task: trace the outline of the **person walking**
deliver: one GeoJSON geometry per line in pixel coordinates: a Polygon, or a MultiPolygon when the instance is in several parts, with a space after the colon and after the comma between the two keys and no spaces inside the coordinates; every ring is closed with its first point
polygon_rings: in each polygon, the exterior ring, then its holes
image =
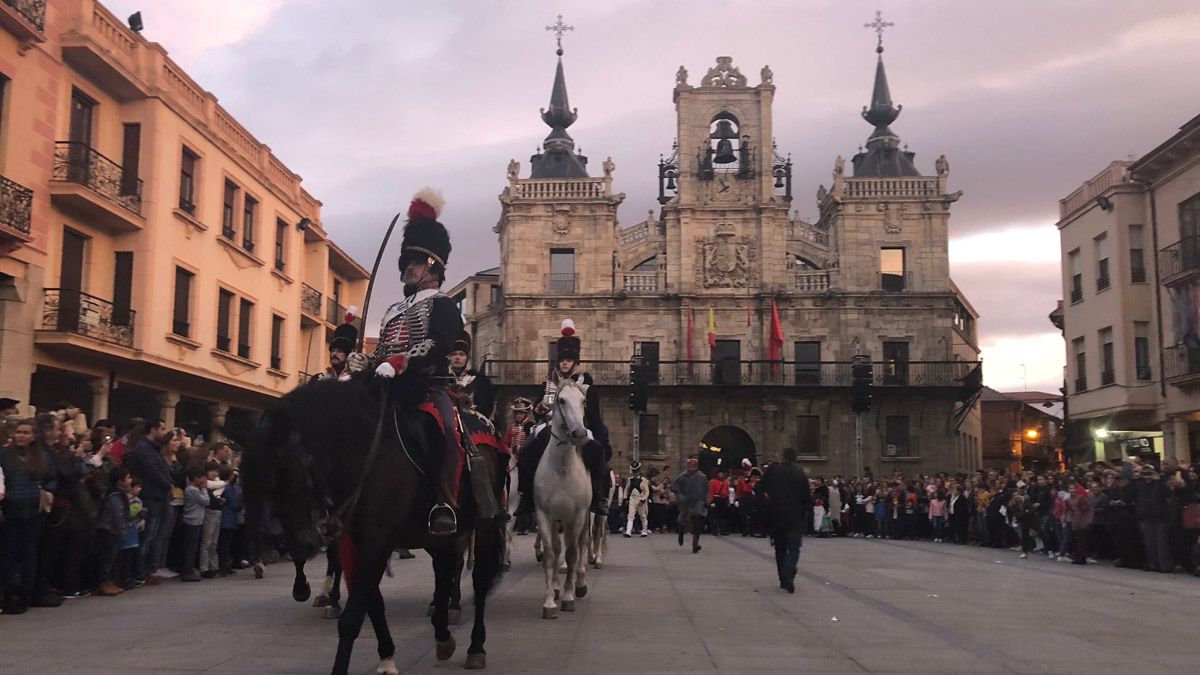
{"type": "Polygon", "coordinates": [[[808,478],[796,463],[796,454],[794,448],[784,448],[783,453],[783,462],[770,465],[760,483],[760,489],[768,497],[776,561],[780,587],[790,593],[795,593],[795,578],[807,513],[812,501],[808,478]]]}
{"type": "Polygon", "coordinates": [[[683,547],[685,530],[690,526],[692,530],[692,553],[699,553],[701,549],[700,536],[708,511],[709,482],[703,473],[699,472],[699,459],[691,456],[687,461],[687,470],[677,477],[672,487],[678,509],[678,544],[683,547]]]}
{"type": "Polygon", "coordinates": [[[650,495],[650,482],[641,475],[641,463],[635,460],[630,467],[630,475],[627,485],[628,504],[627,517],[627,524],[623,535],[626,539],[632,537],[635,518],[640,518],[641,522],[640,536],[647,537],[649,532],[648,515],[648,507],[650,495]]]}

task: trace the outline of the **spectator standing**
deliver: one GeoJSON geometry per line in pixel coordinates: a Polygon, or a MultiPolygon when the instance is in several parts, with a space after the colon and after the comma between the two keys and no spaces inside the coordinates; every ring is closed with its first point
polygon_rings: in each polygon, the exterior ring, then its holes
{"type": "Polygon", "coordinates": [[[790,593],[796,592],[794,584],[808,509],[812,503],[809,482],[803,471],[796,463],[796,454],[793,448],[784,448],[782,463],[770,465],[760,483],[760,490],[767,496],[771,518],[772,536],[776,553],[777,570],[780,587],[790,593]]]}
{"type": "Polygon", "coordinates": [[[34,419],[21,419],[12,424],[11,445],[0,450],[0,468],[4,475],[4,517],[0,524],[3,545],[0,549],[0,576],[3,582],[3,614],[22,614],[39,599],[34,597],[38,575],[38,548],[44,517],[44,506],[49,504],[47,488],[52,478],[51,461],[48,450],[36,439],[34,419]]]}
{"type": "Polygon", "coordinates": [[[184,554],[182,563],[183,569],[180,579],[185,582],[197,582],[202,579],[196,569],[199,550],[207,509],[210,499],[207,487],[207,473],[202,467],[192,466],[187,471],[188,485],[185,491],[185,499],[183,512],[184,538],[184,554]]]}
{"type": "Polygon", "coordinates": [[[122,543],[114,575],[116,583],[125,590],[145,586],[145,570],[141,567],[140,544],[140,534],[145,526],[145,517],[144,504],[140,498],[141,484],[135,479],[131,479],[127,494],[127,523],[122,536],[122,543]]]}
{"type": "Polygon", "coordinates": [[[690,527],[692,531],[692,553],[699,553],[701,549],[700,536],[708,510],[709,483],[704,474],[699,472],[699,459],[691,456],[687,461],[687,470],[676,478],[672,486],[672,491],[675,496],[675,503],[678,509],[678,546],[683,546],[685,530],[690,527]]]}
{"type": "Polygon", "coordinates": [[[129,506],[128,495],[132,489],[132,477],[124,467],[115,467],[108,473],[109,487],[102,501],[97,522],[98,564],[97,577],[99,584],[94,594],[101,596],[117,596],[125,590],[115,582],[115,568],[129,521],[129,506]]]}
{"type": "Polygon", "coordinates": [[[723,471],[717,471],[714,478],[709,481],[708,487],[709,513],[709,533],[715,535],[727,534],[727,522],[729,483],[723,471]]]}
{"type": "MultiPolygon", "coordinates": [[[[157,546],[159,537],[168,534],[161,531],[173,486],[169,465],[161,450],[169,433],[165,422],[161,419],[152,419],[145,425],[145,435],[139,438],[133,450],[127,454],[125,463],[130,472],[142,485],[141,498],[147,515],[139,549],[141,568],[147,572],[147,582],[158,583],[159,579],[151,574],[157,571],[151,552],[157,546]]],[[[132,437],[140,436],[136,428],[132,433],[132,437]]]]}
{"type": "Polygon", "coordinates": [[[1138,525],[1141,530],[1145,554],[1145,569],[1161,572],[1173,572],[1174,564],[1170,549],[1168,525],[1168,508],[1169,490],[1166,480],[1148,463],[1140,469],[1140,480],[1137,485],[1135,510],[1138,525]]]}
{"type": "Polygon", "coordinates": [[[206,488],[208,492],[209,500],[204,517],[198,567],[200,575],[205,578],[213,578],[217,575],[219,560],[217,546],[221,528],[222,511],[225,504],[224,491],[226,484],[219,476],[221,464],[215,461],[210,461],[205,468],[207,479],[206,488]]]}
{"type": "Polygon", "coordinates": [[[241,487],[238,483],[238,474],[230,465],[223,465],[219,471],[219,478],[226,483],[223,496],[225,502],[221,512],[220,529],[217,548],[218,556],[218,574],[223,577],[234,574],[233,553],[233,544],[244,510],[244,504],[241,492],[241,487]]]}
{"type": "Polygon", "coordinates": [[[948,508],[946,495],[940,491],[935,493],[929,504],[929,510],[928,515],[931,522],[933,534],[933,541],[939,543],[944,540],[944,527],[948,508]]]}

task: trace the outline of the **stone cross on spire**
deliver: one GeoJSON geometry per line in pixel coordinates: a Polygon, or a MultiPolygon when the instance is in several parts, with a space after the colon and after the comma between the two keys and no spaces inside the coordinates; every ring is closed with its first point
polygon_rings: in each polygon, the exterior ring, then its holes
{"type": "MultiPolygon", "coordinates": [[[[882,41],[882,37],[884,29],[896,25],[892,22],[883,21],[881,10],[876,10],[874,21],[864,24],[864,27],[873,29],[877,34],[878,39],[877,52],[883,53],[882,41]]],[[[561,24],[561,15],[560,22],[561,24]]]]}
{"type": "Polygon", "coordinates": [[[557,53],[560,57],[563,53],[562,44],[562,38],[565,32],[574,30],[574,27],[564,24],[563,17],[560,13],[554,25],[544,27],[546,30],[554,32],[556,36],[557,48],[557,53]]]}

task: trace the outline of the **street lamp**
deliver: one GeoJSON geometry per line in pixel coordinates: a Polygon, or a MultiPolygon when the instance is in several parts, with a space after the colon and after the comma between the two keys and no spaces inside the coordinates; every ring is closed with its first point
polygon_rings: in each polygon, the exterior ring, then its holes
{"type": "Polygon", "coordinates": [[[1105,428],[1099,428],[1094,431],[1095,438],[1102,440],[1109,438],[1110,432],[1105,428]]]}
{"type": "Polygon", "coordinates": [[[1032,441],[1037,439],[1040,435],[1038,429],[1029,429],[1025,431],[1025,436],[1028,440],[1032,441]]]}

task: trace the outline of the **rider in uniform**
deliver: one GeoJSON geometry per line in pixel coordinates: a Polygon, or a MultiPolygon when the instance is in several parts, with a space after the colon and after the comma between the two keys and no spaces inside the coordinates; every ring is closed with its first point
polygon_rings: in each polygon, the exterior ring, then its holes
{"type": "Polygon", "coordinates": [[[448,387],[451,381],[448,355],[463,329],[461,315],[454,301],[441,291],[451,247],[447,229],[436,220],[444,203],[440,195],[428,188],[414,196],[409,209],[398,263],[404,283],[404,299],[390,306],[383,315],[377,349],[359,367],[371,367],[377,377],[392,380],[393,399],[404,407],[414,407],[427,400],[433,404],[443,430],[444,444],[438,475],[436,502],[429,515],[429,532],[436,535],[453,534],[457,529],[457,508],[465,454],[455,429],[455,408],[448,387]]]}
{"type": "Polygon", "coordinates": [[[329,346],[329,355],[330,365],[323,371],[312,376],[311,381],[334,379],[341,381],[346,381],[350,380],[351,371],[347,368],[349,356],[354,352],[358,336],[358,328],[352,323],[357,319],[358,307],[350,306],[345,314],[343,323],[336,328],[329,346]]]}
{"type": "Polygon", "coordinates": [[[489,377],[468,367],[472,346],[472,338],[464,329],[452,345],[449,355],[450,370],[454,381],[452,385],[456,393],[469,399],[471,408],[489,420],[492,418],[495,406],[495,395],[493,383],[489,377]]]}
{"type": "MultiPolygon", "coordinates": [[[[583,460],[591,478],[593,494],[591,512],[599,514],[608,514],[607,495],[610,477],[609,462],[612,456],[608,430],[602,418],[599,395],[591,386],[593,382],[591,375],[579,369],[581,342],[571,318],[562,321],[561,334],[556,346],[556,363],[544,385],[544,397],[534,407],[534,415],[547,415],[553,406],[560,382],[569,378],[582,385],[585,393],[584,423],[592,439],[582,447],[583,460]]],[[[533,485],[537,466],[549,440],[550,430],[547,424],[522,450],[518,460],[519,480],[522,490],[518,515],[534,510],[533,485]]]]}

